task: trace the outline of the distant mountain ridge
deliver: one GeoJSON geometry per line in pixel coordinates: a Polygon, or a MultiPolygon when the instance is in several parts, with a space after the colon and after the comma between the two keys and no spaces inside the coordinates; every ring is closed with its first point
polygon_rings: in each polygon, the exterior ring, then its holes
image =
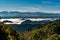
{"type": "Polygon", "coordinates": [[[5,18],[60,18],[60,13],[50,13],[38,12],[18,12],[14,11],[16,12],[12,12],[2,11],[4,12],[0,12],[0,17],[5,18]]]}

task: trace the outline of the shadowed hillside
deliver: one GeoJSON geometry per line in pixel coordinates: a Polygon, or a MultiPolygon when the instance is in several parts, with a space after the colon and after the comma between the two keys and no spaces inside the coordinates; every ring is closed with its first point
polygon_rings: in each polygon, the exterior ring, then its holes
{"type": "Polygon", "coordinates": [[[17,32],[14,30],[8,25],[6,25],[0,22],[0,40],[19,40],[17,32]]]}

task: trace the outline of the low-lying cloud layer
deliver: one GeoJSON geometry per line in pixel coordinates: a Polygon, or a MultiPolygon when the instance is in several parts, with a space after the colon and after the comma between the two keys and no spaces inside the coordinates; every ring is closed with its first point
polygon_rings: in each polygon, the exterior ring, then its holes
{"type": "Polygon", "coordinates": [[[37,19],[33,18],[26,18],[23,20],[19,18],[15,19],[1,19],[0,21],[2,22],[6,20],[13,22],[11,23],[7,22],[4,24],[20,24],[26,20],[37,21],[48,20],[52,20],[50,21],[56,20],[56,18],[52,19],[53,18],[35,18],[37,19]]]}

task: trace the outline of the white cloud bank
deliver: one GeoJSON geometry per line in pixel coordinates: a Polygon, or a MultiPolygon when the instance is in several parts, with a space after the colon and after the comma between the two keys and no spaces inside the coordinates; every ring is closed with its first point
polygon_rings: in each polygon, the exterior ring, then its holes
{"type": "Polygon", "coordinates": [[[5,24],[20,24],[26,20],[37,21],[48,20],[52,20],[50,21],[56,20],[56,18],[52,19],[54,18],[36,18],[38,19],[32,18],[26,18],[25,20],[21,20],[21,18],[16,18],[18,19],[1,19],[0,21],[2,22],[6,20],[11,21],[13,22],[11,23],[6,22],[5,24]]]}

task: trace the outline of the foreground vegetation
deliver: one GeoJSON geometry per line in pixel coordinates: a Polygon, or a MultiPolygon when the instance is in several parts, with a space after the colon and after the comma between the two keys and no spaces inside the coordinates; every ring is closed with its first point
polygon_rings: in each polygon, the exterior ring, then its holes
{"type": "Polygon", "coordinates": [[[34,30],[26,32],[20,33],[22,32],[18,32],[18,33],[8,25],[6,25],[0,22],[0,40],[60,40],[60,20],[55,20],[57,21],[54,21],[48,24],[41,27],[42,28],[37,28],[34,30]]]}

